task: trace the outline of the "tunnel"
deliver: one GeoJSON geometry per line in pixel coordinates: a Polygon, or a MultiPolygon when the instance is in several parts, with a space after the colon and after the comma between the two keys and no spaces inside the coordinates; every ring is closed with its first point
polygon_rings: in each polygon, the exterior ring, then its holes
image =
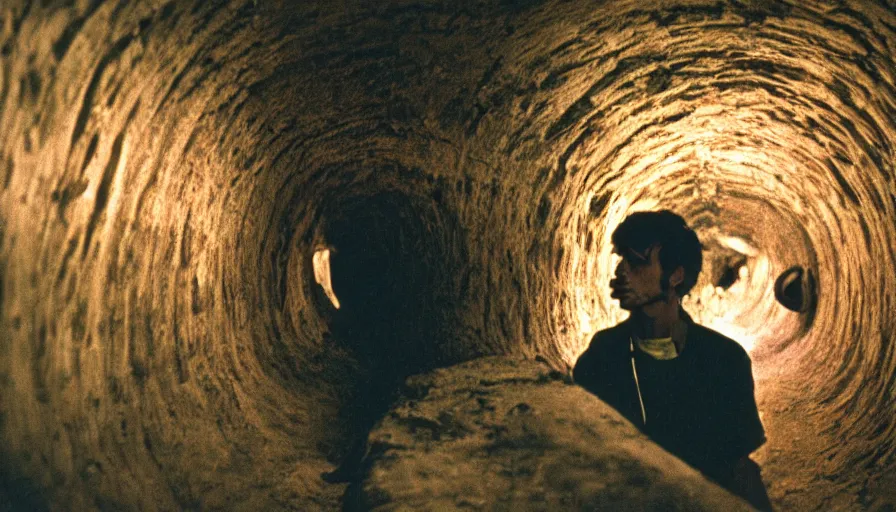
{"type": "Polygon", "coordinates": [[[740,342],[751,355],[758,403],[769,441],[754,454],[777,510],[893,510],[896,505],[896,149],[896,4],[889,0],[659,0],[441,2],[433,0],[376,2],[5,0],[0,7],[0,488],[11,510],[340,509],[346,486],[322,480],[385,413],[407,377],[491,357],[516,357],[567,374],[595,332],[626,318],[610,295],[612,230],[631,212],[667,208],[685,217],[704,246],[704,272],[683,305],[695,320],[740,342]],[[813,276],[813,299],[789,308],[776,299],[776,280],[794,266],[813,276]]]}

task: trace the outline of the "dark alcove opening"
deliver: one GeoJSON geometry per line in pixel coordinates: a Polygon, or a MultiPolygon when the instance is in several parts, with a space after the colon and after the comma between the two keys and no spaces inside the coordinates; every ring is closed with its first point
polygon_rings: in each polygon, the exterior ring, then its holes
{"type": "Polygon", "coordinates": [[[343,200],[324,215],[323,239],[330,250],[330,266],[332,289],[339,302],[339,309],[331,309],[327,316],[333,341],[354,359],[353,375],[347,376],[350,384],[338,417],[347,441],[332,457],[339,466],[337,470],[325,476],[325,480],[357,482],[363,472],[362,463],[368,431],[385,413],[400,392],[402,384],[408,376],[427,371],[447,363],[444,330],[448,304],[441,299],[451,287],[450,274],[453,258],[445,242],[448,235],[442,218],[432,204],[394,191],[385,191],[369,195],[358,195],[343,200]]]}

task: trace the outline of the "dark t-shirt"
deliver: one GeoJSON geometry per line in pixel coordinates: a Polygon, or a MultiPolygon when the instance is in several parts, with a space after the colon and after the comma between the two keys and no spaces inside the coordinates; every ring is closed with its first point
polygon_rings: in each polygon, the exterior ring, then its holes
{"type": "Polygon", "coordinates": [[[613,407],[660,445],[694,467],[723,484],[731,465],[763,444],[766,440],[754,397],[754,386],[749,356],[739,344],[719,333],[694,323],[687,313],[682,314],[688,325],[686,342],[679,357],[669,360],[657,360],[644,353],[635,344],[634,355],[647,421],[643,421],[632,368],[629,336],[632,327],[628,320],[596,334],[589,347],[576,363],[573,374],[575,381],[613,407]]]}

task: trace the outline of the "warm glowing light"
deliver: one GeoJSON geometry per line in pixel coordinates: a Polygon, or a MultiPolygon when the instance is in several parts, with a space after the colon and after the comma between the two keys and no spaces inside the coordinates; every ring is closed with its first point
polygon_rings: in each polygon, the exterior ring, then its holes
{"type": "Polygon", "coordinates": [[[331,280],[330,261],[330,249],[323,249],[315,252],[313,256],[313,264],[315,281],[323,288],[325,293],[335,308],[340,309],[340,304],[332,288],[331,280]]]}
{"type": "Polygon", "coordinates": [[[757,250],[741,238],[732,236],[719,236],[717,239],[722,245],[747,256],[754,256],[757,254],[757,250]]]}
{"type": "Polygon", "coordinates": [[[734,340],[742,346],[748,353],[752,352],[756,345],[756,340],[755,336],[752,332],[745,329],[736,324],[727,321],[723,318],[717,318],[708,322],[706,326],[734,340]]]}
{"type": "MultiPolygon", "coordinates": [[[[767,282],[770,270],[768,258],[760,254],[751,262],[752,268],[744,266],[737,270],[739,277],[727,290],[709,283],[691,291],[689,295],[682,298],[682,306],[689,312],[696,322],[719,332],[735,340],[748,352],[752,352],[761,341],[769,325],[777,324],[780,320],[776,307],[768,310],[768,305],[774,303],[767,282]]],[[[756,251],[751,247],[743,242],[739,238],[729,237],[724,245],[743,252],[756,251]]]]}
{"type": "MultiPolygon", "coordinates": [[[[579,328],[579,336],[587,338],[594,334],[594,329],[591,314],[584,308],[580,308],[578,312],[579,328]]],[[[585,286],[576,286],[576,292],[577,302],[583,304],[589,291],[585,286]]]]}

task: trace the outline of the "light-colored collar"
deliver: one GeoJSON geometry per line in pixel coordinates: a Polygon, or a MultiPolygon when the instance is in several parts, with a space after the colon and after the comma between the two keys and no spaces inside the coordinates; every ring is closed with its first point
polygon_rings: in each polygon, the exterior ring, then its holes
{"type": "Polygon", "coordinates": [[[676,358],[678,354],[676,347],[672,340],[672,337],[658,338],[646,339],[634,338],[635,343],[639,348],[643,352],[655,359],[662,360],[668,360],[676,358]]]}
{"type": "Polygon", "coordinates": [[[658,338],[642,339],[636,336],[632,337],[633,342],[638,346],[640,350],[654,358],[660,360],[668,360],[676,358],[684,350],[687,334],[687,321],[682,317],[672,328],[670,337],[658,338]]]}

